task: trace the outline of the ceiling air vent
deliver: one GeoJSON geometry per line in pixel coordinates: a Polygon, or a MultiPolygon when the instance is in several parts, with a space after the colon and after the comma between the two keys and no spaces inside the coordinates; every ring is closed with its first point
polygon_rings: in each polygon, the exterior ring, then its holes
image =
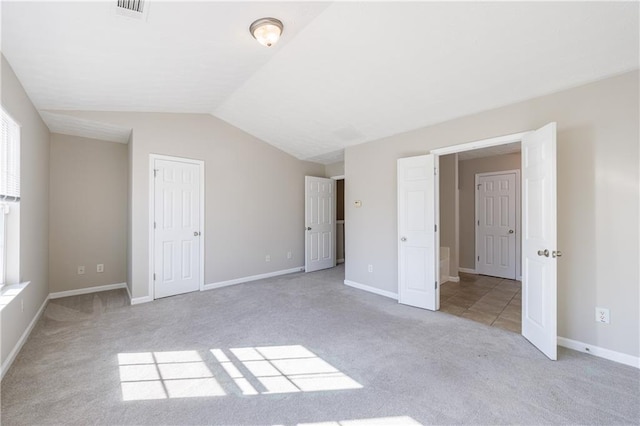
{"type": "Polygon", "coordinates": [[[144,0],[118,0],[117,5],[120,9],[121,8],[134,12],[143,13],[144,5],[144,0]]]}
{"type": "Polygon", "coordinates": [[[144,0],[117,0],[116,8],[116,14],[132,18],[146,20],[148,12],[148,3],[144,0]]]}

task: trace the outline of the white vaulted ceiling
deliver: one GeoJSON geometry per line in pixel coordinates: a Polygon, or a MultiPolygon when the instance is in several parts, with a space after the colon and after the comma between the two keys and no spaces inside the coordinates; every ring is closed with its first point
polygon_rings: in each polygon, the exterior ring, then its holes
{"type": "Polygon", "coordinates": [[[297,157],[327,163],[338,160],[345,147],[571,87],[638,68],[638,3],[613,3],[572,2],[568,3],[354,2],[318,3],[306,2],[166,2],[147,0],[149,14],[145,22],[115,16],[113,2],[2,2],[2,50],[39,110],[149,111],[210,113],[297,157]],[[278,17],[285,25],[282,40],[269,50],[252,40],[247,28],[253,20],[266,16],[278,17]]]}

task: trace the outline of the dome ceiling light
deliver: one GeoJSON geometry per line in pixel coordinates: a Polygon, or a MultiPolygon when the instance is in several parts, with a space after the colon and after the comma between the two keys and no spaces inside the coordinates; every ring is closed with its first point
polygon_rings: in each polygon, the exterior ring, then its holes
{"type": "Polygon", "coordinates": [[[273,18],[262,18],[253,22],[250,26],[250,32],[255,39],[264,46],[270,47],[278,41],[283,30],[283,25],[280,20],[273,18]]]}

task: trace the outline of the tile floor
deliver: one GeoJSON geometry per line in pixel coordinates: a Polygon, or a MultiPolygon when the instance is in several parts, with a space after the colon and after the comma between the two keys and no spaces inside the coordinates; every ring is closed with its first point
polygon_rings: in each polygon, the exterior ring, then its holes
{"type": "Polygon", "coordinates": [[[460,282],[447,282],[442,285],[440,291],[440,311],[466,318],[489,325],[521,334],[521,282],[512,280],[486,276],[460,273],[460,282]]]}

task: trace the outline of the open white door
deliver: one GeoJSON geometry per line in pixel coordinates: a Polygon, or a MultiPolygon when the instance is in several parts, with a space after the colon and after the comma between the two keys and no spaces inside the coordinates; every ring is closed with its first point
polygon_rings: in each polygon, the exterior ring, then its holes
{"type": "Polygon", "coordinates": [[[439,298],[437,282],[436,265],[437,256],[435,227],[436,211],[436,187],[434,155],[420,156],[398,159],[398,284],[399,290],[398,299],[399,303],[436,311],[439,307],[439,298]]]}
{"type": "Polygon", "coordinates": [[[335,238],[336,226],[336,183],[333,179],[305,176],[305,272],[311,272],[336,266],[335,238]]]}
{"type": "Polygon", "coordinates": [[[524,135],[522,142],[522,173],[523,221],[522,308],[522,335],[552,360],[557,360],[557,258],[560,254],[557,250],[556,173],[556,123],[551,123],[538,130],[524,135]]]}

